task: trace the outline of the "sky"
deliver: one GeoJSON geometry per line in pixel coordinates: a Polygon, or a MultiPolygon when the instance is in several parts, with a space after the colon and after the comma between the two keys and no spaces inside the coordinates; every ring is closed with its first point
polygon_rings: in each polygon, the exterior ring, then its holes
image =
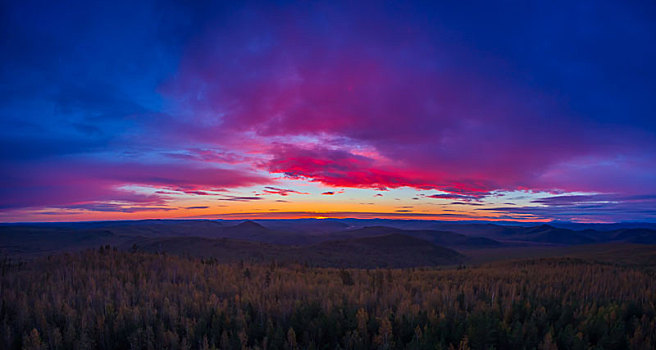
{"type": "Polygon", "coordinates": [[[656,3],[652,1],[355,1],[273,1],[251,2],[178,1],[22,1],[2,1],[0,16],[0,222],[197,218],[240,219],[324,217],[601,222],[656,221],[656,3]]]}

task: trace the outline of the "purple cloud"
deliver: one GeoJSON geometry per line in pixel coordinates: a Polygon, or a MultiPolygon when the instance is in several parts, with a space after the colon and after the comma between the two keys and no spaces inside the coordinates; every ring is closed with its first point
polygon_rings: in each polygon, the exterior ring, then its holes
{"type": "Polygon", "coordinates": [[[281,196],[287,196],[290,194],[300,194],[307,195],[310,193],[297,191],[296,190],[277,188],[278,187],[267,186],[263,191],[264,193],[269,194],[277,194],[281,196]]]}

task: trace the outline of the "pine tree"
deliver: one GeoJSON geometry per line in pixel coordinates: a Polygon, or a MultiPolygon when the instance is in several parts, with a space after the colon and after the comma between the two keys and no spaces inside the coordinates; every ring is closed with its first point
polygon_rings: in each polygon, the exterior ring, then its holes
{"type": "Polygon", "coordinates": [[[291,350],[297,350],[298,348],[296,336],[294,329],[290,327],[287,333],[287,342],[286,347],[291,350]]]}
{"type": "Polygon", "coordinates": [[[23,340],[23,349],[28,350],[40,350],[45,349],[45,348],[44,344],[43,344],[39,333],[37,329],[33,328],[29,334],[24,335],[23,340]]]}

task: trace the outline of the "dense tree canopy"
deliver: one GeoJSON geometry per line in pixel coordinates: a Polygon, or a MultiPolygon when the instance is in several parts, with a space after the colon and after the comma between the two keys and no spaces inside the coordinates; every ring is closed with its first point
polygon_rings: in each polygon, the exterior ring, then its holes
{"type": "Polygon", "coordinates": [[[302,265],[254,264],[219,264],[210,260],[135,252],[127,253],[105,247],[76,254],[67,254],[19,264],[6,261],[2,263],[0,325],[0,348],[11,349],[284,349],[474,349],[535,348],[546,349],[625,348],[652,349],[656,344],[656,273],[648,268],[600,264],[574,259],[542,259],[457,269],[347,269],[311,268],[302,265]]]}

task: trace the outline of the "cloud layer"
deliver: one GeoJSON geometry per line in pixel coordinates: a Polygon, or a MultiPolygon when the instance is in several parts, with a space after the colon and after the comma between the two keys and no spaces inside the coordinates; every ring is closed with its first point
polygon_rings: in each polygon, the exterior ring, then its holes
{"type": "Polygon", "coordinates": [[[0,58],[0,117],[4,126],[0,133],[0,207],[18,219],[22,210],[79,210],[124,213],[150,212],[159,217],[172,209],[203,210],[216,207],[209,203],[277,203],[346,200],[347,196],[321,196],[349,189],[370,190],[365,197],[385,203],[379,191],[410,189],[418,193],[401,200],[469,204],[478,207],[457,215],[510,215],[575,220],[577,216],[603,221],[654,219],[652,197],[656,192],[656,69],[655,7],[606,1],[580,6],[560,1],[506,8],[498,4],[430,4],[374,2],[195,4],[174,1],[118,2],[111,7],[82,3],[71,6],[41,1],[27,1],[4,5],[0,49],[7,54],[0,58]],[[501,207],[492,194],[524,192],[532,199],[501,207]],[[309,188],[290,188],[289,181],[309,188]],[[273,195],[287,197],[276,202],[273,195]]]}

